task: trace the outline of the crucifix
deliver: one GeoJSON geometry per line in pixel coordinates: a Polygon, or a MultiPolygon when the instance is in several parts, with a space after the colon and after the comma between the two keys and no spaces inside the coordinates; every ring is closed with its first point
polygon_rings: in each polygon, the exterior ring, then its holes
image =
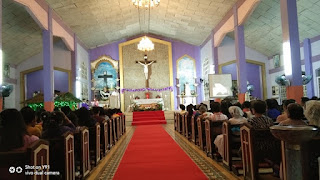
{"type": "Polygon", "coordinates": [[[107,74],[106,70],[103,75],[98,75],[98,78],[103,78],[106,86],[108,90],[107,82],[107,79],[110,78],[114,77],[111,75],[107,75],[107,74]]]}
{"type": "Polygon", "coordinates": [[[157,62],[155,61],[148,61],[147,55],[144,55],[144,61],[137,61],[135,62],[143,66],[144,67],[144,71],[146,82],[146,88],[149,88],[149,66],[152,66],[150,65],[157,62]]]}

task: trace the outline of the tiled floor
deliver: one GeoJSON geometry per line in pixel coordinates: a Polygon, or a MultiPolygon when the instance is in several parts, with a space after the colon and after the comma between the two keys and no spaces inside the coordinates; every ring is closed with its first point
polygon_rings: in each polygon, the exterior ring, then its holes
{"type": "MultiPolygon", "coordinates": [[[[178,133],[174,131],[174,127],[173,124],[162,125],[168,133],[186,153],[198,166],[203,172],[207,175],[208,179],[241,179],[228,171],[219,164],[213,160],[207,157],[204,152],[200,150],[200,149],[178,133]]],[[[131,127],[127,127],[127,132],[120,140],[116,146],[112,148],[109,155],[105,157],[87,179],[112,179],[115,173],[127,147],[131,139],[134,132],[135,127],[129,126],[131,127]]]]}

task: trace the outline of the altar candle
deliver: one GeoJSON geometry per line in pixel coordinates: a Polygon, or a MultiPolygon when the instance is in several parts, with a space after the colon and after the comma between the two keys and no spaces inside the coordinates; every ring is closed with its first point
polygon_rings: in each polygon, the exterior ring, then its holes
{"type": "Polygon", "coordinates": [[[160,93],[160,97],[162,98],[162,93],[160,93]]]}

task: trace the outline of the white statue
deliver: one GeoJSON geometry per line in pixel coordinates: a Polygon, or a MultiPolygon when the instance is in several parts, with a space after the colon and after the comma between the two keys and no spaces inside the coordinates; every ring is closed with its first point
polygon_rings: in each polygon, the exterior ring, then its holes
{"type": "Polygon", "coordinates": [[[186,96],[190,96],[191,94],[190,86],[188,82],[186,83],[185,84],[185,94],[186,96]]]}
{"type": "Polygon", "coordinates": [[[100,95],[102,100],[106,100],[110,97],[110,93],[108,91],[106,87],[105,86],[103,90],[100,90],[100,95]]]}
{"type": "Polygon", "coordinates": [[[147,60],[147,55],[144,56],[144,61],[140,62],[142,61],[136,61],[136,63],[138,63],[144,67],[144,72],[146,80],[148,79],[148,66],[154,63],[156,61],[150,61],[152,62],[148,61],[147,60]]]}

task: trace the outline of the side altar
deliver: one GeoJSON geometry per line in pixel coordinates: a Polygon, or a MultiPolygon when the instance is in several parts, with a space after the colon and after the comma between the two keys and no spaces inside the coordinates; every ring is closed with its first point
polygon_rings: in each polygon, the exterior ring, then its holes
{"type": "Polygon", "coordinates": [[[96,60],[91,63],[92,83],[92,89],[91,89],[93,93],[95,102],[99,102],[95,105],[101,106],[105,106],[109,108],[120,108],[119,78],[118,71],[119,68],[118,61],[112,59],[111,57],[107,56],[101,56],[96,60]]]}
{"type": "Polygon", "coordinates": [[[164,110],[164,103],[163,98],[157,98],[155,99],[137,99],[133,100],[133,111],[151,111],[160,110],[164,110]]]}

